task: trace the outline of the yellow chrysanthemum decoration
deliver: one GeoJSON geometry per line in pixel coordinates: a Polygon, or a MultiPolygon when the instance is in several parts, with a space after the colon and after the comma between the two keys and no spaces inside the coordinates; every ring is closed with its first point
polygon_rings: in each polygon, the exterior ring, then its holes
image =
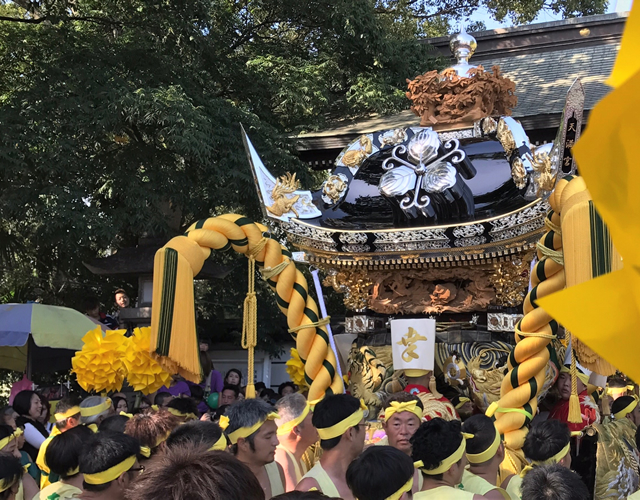
{"type": "Polygon", "coordinates": [[[127,344],[126,356],[123,361],[127,371],[126,376],[128,382],[136,391],[140,391],[144,394],[149,394],[155,392],[164,385],[169,386],[171,379],[171,375],[165,371],[157,361],[150,355],[150,335],[151,331],[150,327],[135,328],[132,336],[127,339],[127,344]]]}
{"type": "Polygon", "coordinates": [[[120,391],[126,375],[126,369],[122,361],[125,357],[127,340],[124,335],[126,330],[107,331],[103,334],[99,326],[85,334],[82,340],[84,344],[81,351],[77,351],[72,360],[73,371],[76,375],[79,385],[88,392],[94,391],[99,393],[105,391],[120,391]]]}
{"type": "Polygon", "coordinates": [[[286,363],[287,366],[286,370],[289,375],[292,382],[298,386],[301,391],[309,387],[305,378],[304,365],[300,357],[296,348],[291,348],[291,357],[286,363]]]}

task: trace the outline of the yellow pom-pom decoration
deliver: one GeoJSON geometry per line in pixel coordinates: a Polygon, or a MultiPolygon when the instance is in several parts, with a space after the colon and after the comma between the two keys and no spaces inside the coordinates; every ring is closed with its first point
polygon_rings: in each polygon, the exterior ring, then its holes
{"type": "Polygon", "coordinates": [[[128,382],[136,391],[140,391],[144,394],[149,394],[155,392],[164,385],[169,386],[171,379],[171,375],[165,371],[162,367],[150,354],[150,335],[151,331],[150,327],[135,328],[132,337],[128,338],[126,356],[123,361],[126,368],[126,377],[128,382]]]}
{"type": "Polygon", "coordinates": [[[305,390],[308,386],[306,379],[305,380],[304,364],[301,359],[296,348],[291,348],[291,357],[286,363],[286,370],[289,375],[292,382],[298,386],[300,390],[305,390]]]}
{"type": "Polygon", "coordinates": [[[88,332],[82,339],[84,344],[82,350],[77,352],[72,360],[72,371],[76,374],[79,385],[88,392],[120,391],[126,375],[126,369],[123,362],[126,352],[127,340],[124,335],[126,330],[105,331],[104,335],[99,326],[88,332]]]}

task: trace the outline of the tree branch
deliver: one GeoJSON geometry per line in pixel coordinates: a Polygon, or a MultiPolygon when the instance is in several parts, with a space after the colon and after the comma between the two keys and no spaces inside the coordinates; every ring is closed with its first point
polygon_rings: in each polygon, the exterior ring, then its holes
{"type": "Polygon", "coordinates": [[[2,16],[0,16],[0,21],[18,22],[21,23],[37,24],[42,23],[45,19],[46,18],[31,19],[17,18],[2,16]]]}

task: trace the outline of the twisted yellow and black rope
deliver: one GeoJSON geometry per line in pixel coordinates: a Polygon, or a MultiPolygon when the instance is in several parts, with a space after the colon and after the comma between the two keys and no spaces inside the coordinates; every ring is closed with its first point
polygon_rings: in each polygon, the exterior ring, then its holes
{"type": "Polygon", "coordinates": [[[193,280],[214,250],[232,250],[254,258],[266,281],[275,292],[277,305],[286,316],[289,329],[296,342],[298,352],[305,365],[305,377],[310,387],[309,400],[320,399],[327,393],[342,393],[344,382],[337,376],[335,355],[330,347],[325,318],[320,318],[315,300],[308,293],[307,281],[291,259],[291,253],[276,240],[266,236],[267,228],[240,215],[227,214],[220,216],[201,220],[192,225],[183,236],[175,237],[156,253],[154,265],[154,282],[151,347],[161,364],[172,373],[180,373],[186,378],[193,381],[200,381],[199,353],[196,334],[193,289],[193,280]]]}

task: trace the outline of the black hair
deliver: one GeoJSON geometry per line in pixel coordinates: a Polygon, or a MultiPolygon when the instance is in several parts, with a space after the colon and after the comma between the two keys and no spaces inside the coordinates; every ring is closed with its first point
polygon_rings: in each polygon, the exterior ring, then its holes
{"type": "Polygon", "coordinates": [[[567,424],[558,420],[552,419],[539,422],[531,426],[530,430],[525,439],[523,449],[525,456],[530,460],[538,462],[545,461],[551,458],[558,453],[570,442],[571,434],[567,424]]]}
{"type": "Polygon", "coordinates": [[[127,292],[122,288],[115,289],[114,296],[120,293],[121,293],[128,296],[127,292]]]}
{"type": "Polygon", "coordinates": [[[24,416],[30,418],[29,413],[31,406],[31,401],[33,394],[39,397],[35,391],[29,390],[23,390],[18,393],[15,397],[13,403],[13,408],[20,416],[24,416]]]}
{"type": "Polygon", "coordinates": [[[522,481],[521,490],[521,500],[589,500],[591,497],[587,487],[578,474],[558,464],[544,465],[535,467],[525,475],[522,481]]]}
{"type": "Polygon", "coordinates": [[[215,423],[208,421],[190,421],[174,429],[169,436],[166,442],[167,449],[182,445],[187,445],[195,447],[201,446],[207,449],[211,448],[219,439],[222,434],[222,429],[215,423]]]}
{"type": "Polygon", "coordinates": [[[636,400],[631,396],[622,396],[612,402],[611,411],[612,415],[622,410],[636,400]]]}
{"type": "Polygon", "coordinates": [[[233,368],[229,370],[228,370],[223,380],[225,384],[227,383],[226,381],[229,374],[232,373],[236,373],[239,377],[240,382],[236,385],[241,386],[242,384],[242,377],[243,379],[242,373],[237,369],[233,368]]]}
{"type": "Polygon", "coordinates": [[[256,393],[258,393],[264,389],[266,389],[266,384],[263,382],[256,382],[254,385],[254,386],[256,393]]]}
{"type": "Polygon", "coordinates": [[[399,490],[414,474],[413,462],[409,456],[397,449],[390,446],[370,446],[360,456],[349,465],[346,474],[346,483],[357,499],[361,500],[384,500],[399,490]]]}
{"type": "Polygon", "coordinates": [[[124,401],[127,407],[127,410],[125,411],[128,411],[128,403],[126,398],[118,396],[116,396],[112,398],[112,402],[114,410],[115,411],[120,401],[124,401]]]}
{"type": "Polygon", "coordinates": [[[222,389],[221,393],[227,390],[231,390],[234,392],[236,399],[238,398],[240,393],[240,389],[238,385],[225,384],[222,389]]]}
{"type": "Polygon", "coordinates": [[[191,397],[197,401],[202,401],[204,396],[204,389],[199,385],[194,384],[190,386],[190,389],[191,397]]]}
{"type": "Polygon", "coordinates": [[[174,397],[171,393],[162,391],[164,392],[159,392],[155,395],[154,400],[154,404],[160,406],[164,403],[165,399],[174,397]]]}
{"type": "MultiPolygon", "coordinates": [[[[18,482],[23,477],[23,469],[19,459],[8,453],[0,453],[0,480],[5,481],[5,484],[9,484],[12,486],[18,482]]],[[[12,495],[11,486],[4,491],[0,493],[0,500],[8,499],[12,495]]]]}
{"type": "MultiPolygon", "coordinates": [[[[90,436],[85,443],[79,458],[80,470],[83,474],[91,474],[103,472],[119,464],[128,458],[134,455],[138,455],[140,451],[140,443],[134,438],[125,434],[113,432],[105,431],[90,436]]],[[[103,491],[109,488],[111,482],[99,485],[88,484],[85,480],[83,486],[84,490],[98,492],[103,491]]]]}
{"type": "MultiPolygon", "coordinates": [[[[336,424],[349,417],[360,408],[360,401],[351,395],[343,394],[338,394],[326,397],[316,405],[313,413],[312,420],[313,425],[318,429],[328,428],[336,424]]],[[[326,451],[331,449],[338,445],[342,437],[341,435],[334,438],[320,441],[321,448],[326,451]]],[[[355,426],[357,431],[359,431],[359,427],[355,426]]]]}
{"type": "Polygon", "coordinates": [[[226,410],[231,406],[229,405],[222,405],[212,412],[212,417],[215,421],[219,421],[220,417],[224,415],[225,415],[226,410]]]}
{"type": "Polygon", "coordinates": [[[15,431],[14,430],[11,426],[5,425],[0,425],[0,440],[12,435],[15,431]]]}
{"type": "MultiPolygon", "coordinates": [[[[414,461],[422,461],[424,465],[423,469],[436,469],[441,463],[445,459],[452,455],[459,447],[462,440],[461,429],[461,424],[458,420],[452,421],[446,421],[440,418],[435,418],[422,424],[410,440],[412,447],[412,456],[414,461]]],[[[431,475],[429,477],[437,480],[442,478],[443,474],[431,475]]]]}
{"type": "MultiPolygon", "coordinates": [[[[61,399],[57,404],[55,409],[55,413],[63,413],[76,406],[79,406],[80,401],[78,397],[69,395],[69,396],[61,399]]],[[[80,411],[77,412],[80,413],[80,411]]]]}
{"type": "Polygon", "coordinates": [[[129,417],[122,415],[112,415],[101,422],[98,427],[99,432],[109,431],[114,432],[124,433],[126,424],[129,420],[129,417]]]}
{"type": "Polygon", "coordinates": [[[198,413],[197,404],[192,398],[186,397],[181,398],[175,398],[168,404],[168,408],[172,408],[184,414],[192,413],[196,416],[198,413]]]}
{"type": "Polygon", "coordinates": [[[282,397],[283,390],[287,387],[291,387],[295,393],[298,389],[294,383],[290,381],[286,381],[279,385],[278,390],[278,395],[282,397]]]}
{"type": "Polygon", "coordinates": [[[466,453],[471,454],[478,454],[487,450],[494,442],[496,435],[496,429],[492,419],[484,415],[473,415],[466,420],[462,425],[462,431],[474,435],[474,437],[466,440],[466,453]]]}
{"type": "Polygon", "coordinates": [[[44,459],[51,472],[58,475],[63,479],[71,477],[68,473],[79,467],[79,458],[84,442],[88,440],[94,433],[86,426],[80,425],[61,433],[50,441],[47,447],[44,459]]]}
{"type": "Polygon", "coordinates": [[[100,306],[100,302],[97,297],[93,296],[89,296],[84,298],[83,303],[83,312],[86,312],[95,309],[95,308],[100,306]]]}

